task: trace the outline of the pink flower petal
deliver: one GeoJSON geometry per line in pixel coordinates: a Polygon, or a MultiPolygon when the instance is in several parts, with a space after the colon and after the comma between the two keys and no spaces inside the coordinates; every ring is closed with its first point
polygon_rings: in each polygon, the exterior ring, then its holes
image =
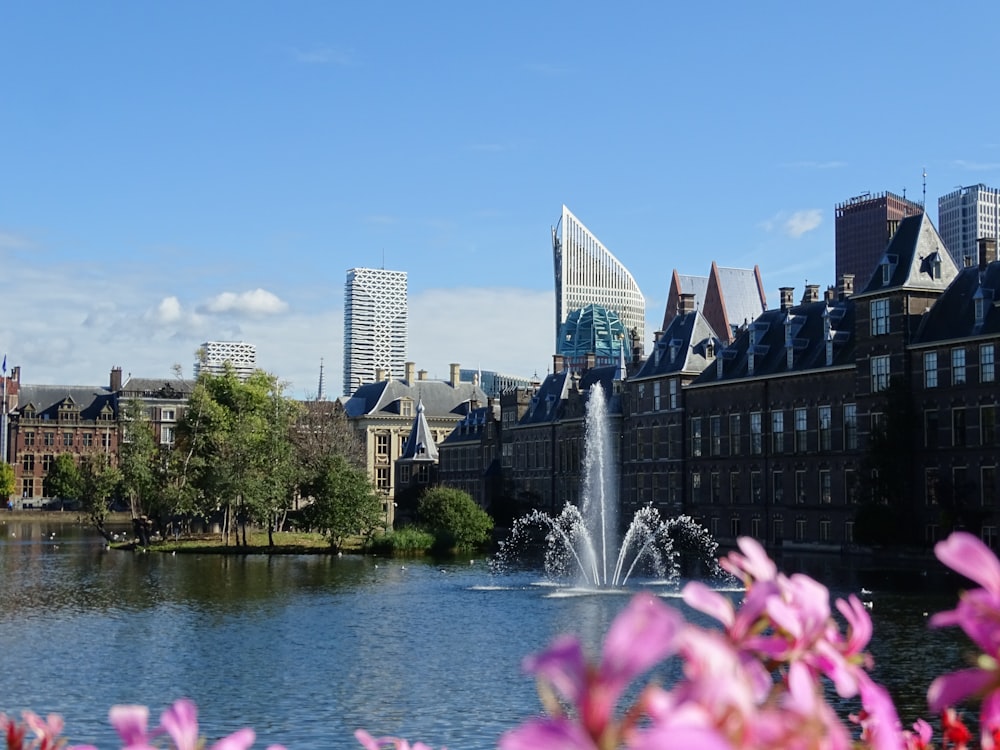
{"type": "Polygon", "coordinates": [[[986,688],[994,677],[993,673],[977,668],[970,668],[937,677],[930,685],[927,696],[931,712],[937,713],[946,708],[955,706],[966,697],[977,693],[986,688]]]}
{"type": "Polygon", "coordinates": [[[212,750],[247,750],[253,745],[255,738],[255,732],[249,728],[244,728],[233,733],[221,739],[212,746],[212,750]]]}
{"type": "Polygon", "coordinates": [[[952,533],[949,537],[935,545],[935,554],[941,562],[996,595],[1000,593],[1000,563],[992,551],[977,537],[967,532],[958,531],[952,533]]]}
{"type": "Polygon", "coordinates": [[[197,718],[197,708],[193,701],[186,699],[179,699],[161,714],[161,726],[172,738],[177,750],[198,750],[199,733],[197,718]]]}
{"type": "Polygon", "coordinates": [[[148,723],[149,711],[148,707],[141,705],[116,705],[109,710],[109,720],[121,739],[125,748],[149,746],[148,730],[148,723]]]}
{"type": "Polygon", "coordinates": [[[580,725],[564,719],[554,720],[539,719],[530,721],[503,734],[500,738],[498,745],[499,750],[596,750],[595,744],[580,725]]]}

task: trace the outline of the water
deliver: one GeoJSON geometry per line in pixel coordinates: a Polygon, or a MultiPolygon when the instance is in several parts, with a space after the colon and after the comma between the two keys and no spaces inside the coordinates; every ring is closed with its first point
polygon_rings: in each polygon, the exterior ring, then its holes
{"type": "Polygon", "coordinates": [[[501,567],[520,557],[531,542],[534,531],[540,528],[545,536],[545,565],[547,574],[554,578],[573,578],[579,586],[601,588],[625,586],[636,573],[672,582],[680,576],[680,554],[683,549],[696,555],[704,569],[718,573],[715,563],[717,544],[707,531],[687,515],[663,520],[655,508],[647,506],[635,512],[624,532],[619,531],[616,459],[612,454],[606,399],[601,384],[595,383],[590,390],[585,413],[585,446],[582,507],[567,503],[557,517],[536,510],[516,521],[497,558],[501,567]]]}
{"type": "MultiPolygon", "coordinates": [[[[120,746],[106,720],[107,708],[116,703],[149,704],[155,717],[173,699],[188,695],[200,705],[203,733],[213,739],[248,724],[258,732],[257,748],[278,741],[292,749],[359,748],[351,733],[358,727],[460,750],[491,749],[502,732],[539,712],[533,681],[520,671],[522,657],[545,646],[557,633],[577,632],[593,654],[613,616],[629,601],[625,590],[597,594],[551,585],[538,567],[491,572],[483,559],[440,564],[359,557],[162,555],[106,551],[102,539],[73,525],[0,523],[0,710],[14,713],[24,708],[63,714],[71,740],[111,748],[120,746]]],[[[924,613],[952,607],[955,593],[873,591],[876,678],[887,683],[899,700],[906,722],[923,713],[923,694],[937,666],[961,667],[967,646],[955,633],[927,631],[924,613]]],[[[684,606],[664,588],[656,589],[675,606],[684,606]]],[[[837,594],[847,593],[834,578],[826,578],[837,594]]],[[[669,685],[676,664],[660,676],[669,685]]]]}

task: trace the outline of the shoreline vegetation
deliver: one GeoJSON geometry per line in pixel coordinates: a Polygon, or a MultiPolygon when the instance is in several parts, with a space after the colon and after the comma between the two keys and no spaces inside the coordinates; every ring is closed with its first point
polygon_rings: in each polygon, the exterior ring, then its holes
{"type": "MultiPolygon", "coordinates": [[[[109,513],[105,526],[108,530],[122,535],[122,541],[109,541],[109,549],[150,552],[241,555],[252,554],[277,555],[302,554],[311,555],[366,554],[408,557],[439,554],[444,551],[450,554],[463,554],[457,550],[435,549],[435,536],[431,533],[415,527],[407,527],[386,533],[379,533],[367,538],[361,535],[345,537],[338,549],[333,546],[329,537],[319,532],[295,531],[275,531],[272,535],[274,543],[270,544],[267,529],[248,527],[246,535],[248,544],[223,544],[219,532],[186,534],[173,538],[156,538],[144,547],[133,533],[133,522],[128,512],[109,513]]],[[[7,522],[64,524],[93,528],[93,524],[86,514],[79,511],[39,510],[7,510],[0,512],[0,528],[7,522]]]]}

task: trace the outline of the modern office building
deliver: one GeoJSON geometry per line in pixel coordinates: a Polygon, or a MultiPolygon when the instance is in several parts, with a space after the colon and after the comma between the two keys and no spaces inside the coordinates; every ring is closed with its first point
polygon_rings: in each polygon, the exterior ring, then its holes
{"type": "Polygon", "coordinates": [[[223,373],[227,364],[231,365],[240,380],[245,380],[257,369],[255,345],[244,342],[224,341],[207,341],[202,344],[198,352],[198,358],[194,365],[194,375],[196,380],[202,371],[218,375],[223,373]]]}
{"type": "Polygon", "coordinates": [[[890,192],[878,194],[865,193],[854,197],[836,206],[835,227],[835,273],[838,280],[846,275],[853,276],[860,289],[866,285],[901,220],[907,216],[923,213],[922,205],[890,192]]]}
{"type": "Polygon", "coordinates": [[[594,303],[615,312],[629,332],[635,331],[634,339],[641,344],[645,339],[645,300],[632,275],[618,259],[563,205],[560,221],[552,230],[552,240],[555,278],[556,308],[555,334],[556,338],[556,353],[560,353],[563,327],[571,313],[594,303]]]}
{"type": "Polygon", "coordinates": [[[345,288],[344,315],[343,394],[349,396],[362,385],[375,381],[377,371],[385,377],[403,379],[407,341],[407,273],[382,269],[356,268],[348,270],[345,288]]]}
{"type": "Polygon", "coordinates": [[[962,187],[939,198],[938,203],[938,227],[940,235],[957,266],[960,268],[978,263],[978,240],[984,238],[995,239],[1000,238],[1000,189],[988,187],[981,183],[973,186],[962,187]]]}

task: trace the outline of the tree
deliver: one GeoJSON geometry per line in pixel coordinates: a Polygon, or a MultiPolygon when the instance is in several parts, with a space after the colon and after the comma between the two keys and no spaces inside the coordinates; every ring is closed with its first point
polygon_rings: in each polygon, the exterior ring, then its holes
{"type": "Polygon", "coordinates": [[[63,453],[56,456],[43,482],[43,489],[46,496],[60,499],[62,501],[79,498],[82,487],[80,470],[73,455],[68,453],[63,453]]]}
{"type": "Polygon", "coordinates": [[[14,494],[16,488],[15,481],[15,472],[13,467],[4,461],[0,461],[0,495],[5,501],[9,501],[10,496],[14,494]]]}
{"type": "Polygon", "coordinates": [[[154,515],[153,508],[159,485],[156,469],[158,458],[158,451],[152,426],[146,415],[142,401],[132,400],[126,405],[123,435],[124,439],[118,454],[118,464],[122,474],[122,489],[129,501],[131,519],[154,515]]]}
{"type": "Polygon", "coordinates": [[[282,389],[274,376],[258,370],[242,382],[228,365],[222,376],[203,372],[192,393],[185,416],[178,428],[178,444],[183,456],[181,463],[180,496],[206,515],[221,513],[223,540],[228,544],[232,530],[243,528],[242,544],[247,545],[246,527],[248,522],[266,523],[271,531],[276,516],[288,506],[291,494],[291,453],[287,438],[289,425],[295,415],[295,404],[282,395],[282,389]]]}
{"type": "Polygon", "coordinates": [[[313,498],[312,504],[306,508],[304,515],[307,523],[329,537],[330,543],[335,550],[340,549],[348,538],[355,535],[369,536],[385,523],[381,503],[365,472],[351,465],[343,455],[331,454],[322,459],[320,468],[314,480],[307,489],[313,498]]]}
{"type": "Polygon", "coordinates": [[[473,549],[484,544],[489,540],[494,524],[492,519],[483,509],[479,507],[468,493],[457,489],[445,487],[435,487],[427,490],[419,501],[418,508],[419,520],[437,537],[436,546],[443,548],[453,548],[463,550],[473,549]]]}
{"type": "Polygon", "coordinates": [[[117,468],[110,465],[107,456],[98,452],[84,456],[79,470],[80,480],[79,498],[82,505],[82,509],[96,529],[110,542],[111,537],[105,526],[109,510],[109,501],[119,487],[122,480],[122,474],[117,468]]]}

